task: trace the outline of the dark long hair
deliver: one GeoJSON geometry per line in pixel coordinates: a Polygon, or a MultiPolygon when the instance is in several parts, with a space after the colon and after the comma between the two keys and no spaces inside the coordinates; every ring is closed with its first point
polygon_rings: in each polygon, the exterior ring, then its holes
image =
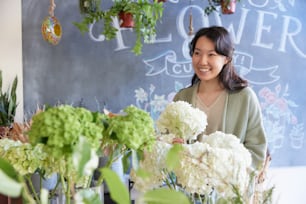
{"type": "MultiPolygon", "coordinates": [[[[225,56],[229,59],[228,63],[224,65],[219,75],[219,80],[227,90],[231,91],[235,91],[240,90],[248,86],[248,82],[237,74],[235,69],[232,63],[234,48],[232,40],[230,35],[228,31],[224,27],[218,26],[210,26],[212,27],[207,27],[199,29],[192,40],[189,45],[189,51],[191,58],[193,54],[195,47],[197,41],[200,37],[205,36],[213,42],[215,46],[215,51],[219,54],[225,56]]],[[[191,81],[191,86],[198,82],[200,80],[195,73],[191,81]]]]}

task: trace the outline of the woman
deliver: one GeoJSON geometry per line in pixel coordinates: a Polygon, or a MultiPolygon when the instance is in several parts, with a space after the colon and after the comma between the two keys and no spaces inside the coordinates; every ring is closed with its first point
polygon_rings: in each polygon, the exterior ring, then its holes
{"type": "Polygon", "coordinates": [[[266,155],[267,147],[266,138],[263,125],[260,106],[256,95],[248,85],[247,81],[238,76],[232,64],[232,60],[234,49],[229,32],[225,28],[217,26],[211,26],[213,27],[203,28],[198,31],[189,45],[193,68],[195,73],[192,79],[191,86],[181,90],[174,96],[174,101],[185,101],[202,110],[206,113],[208,122],[205,134],[209,134],[217,131],[221,131],[230,134],[236,135],[250,152],[252,156],[252,166],[257,170],[262,168],[266,155]]]}

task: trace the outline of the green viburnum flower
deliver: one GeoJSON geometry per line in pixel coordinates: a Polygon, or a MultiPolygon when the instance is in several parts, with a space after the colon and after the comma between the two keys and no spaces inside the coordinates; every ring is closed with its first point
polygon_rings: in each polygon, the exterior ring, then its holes
{"type": "Polygon", "coordinates": [[[89,141],[93,148],[98,148],[101,142],[99,142],[103,135],[102,134],[104,127],[101,121],[102,115],[98,113],[94,113],[84,108],[76,108],[69,105],[59,105],[61,106],[51,107],[44,111],[37,114],[32,117],[33,122],[31,128],[28,133],[30,142],[32,144],[42,143],[52,149],[52,154],[57,156],[61,156],[64,154],[71,154],[75,145],[79,142],[80,135],[87,137],[85,138],[89,141]]]}
{"type": "Polygon", "coordinates": [[[37,169],[42,168],[43,161],[47,159],[48,158],[48,154],[44,151],[44,147],[43,144],[39,144],[35,146],[30,145],[32,144],[26,143],[21,143],[20,141],[16,141],[9,139],[5,138],[0,140],[0,157],[4,158],[7,161],[16,169],[16,171],[22,175],[25,175],[34,173],[37,169]]]}
{"type": "Polygon", "coordinates": [[[148,113],[132,105],[130,105],[124,109],[125,114],[109,118],[108,123],[108,127],[105,132],[111,139],[118,141],[119,144],[123,144],[130,148],[135,150],[142,149],[146,146],[149,147],[152,145],[155,140],[154,122],[148,113]]]}

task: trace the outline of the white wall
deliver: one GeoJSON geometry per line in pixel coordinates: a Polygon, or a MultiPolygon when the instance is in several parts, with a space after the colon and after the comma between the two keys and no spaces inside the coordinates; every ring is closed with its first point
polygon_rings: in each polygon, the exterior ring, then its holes
{"type": "Polygon", "coordinates": [[[266,184],[270,186],[275,186],[275,190],[273,196],[274,204],[306,204],[306,166],[302,166],[301,167],[297,167],[275,168],[270,168],[268,172],[268,178],[266,184]]]}
{"type": "Polygon", "coordinates": [[[21,9],[21,0],[1,0],[0,3],[0,59],[0,68],[3,73],[3,90],[7,90],[9,83],[10,85],[17,74],[18,80],[17,95],[17,99],[19,103],[17,110],[15,121],[22,122],[23,118],[23,93],[22,60],[22,29],[21,22],[22,24],[21,9]]]}

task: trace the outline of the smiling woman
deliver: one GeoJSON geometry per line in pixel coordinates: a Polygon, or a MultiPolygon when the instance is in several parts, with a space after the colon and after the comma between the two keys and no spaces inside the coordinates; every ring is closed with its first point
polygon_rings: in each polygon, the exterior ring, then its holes
{"type": "Polygon", "coordinates": [[[237,74],[232,61],[234,46],[229,33],[224,27],[218,26],[212,26],[199,29],[190,43],[190,54],[192,58],[192,63],[195,73],[192,79],[190,87],[181,89],[174,98],[174,101],[185,101],[189,103],[194,107],[199,108],[207,114],[208,125],[205,133],[210,134],[216,131],[221,131],[230,134],[236,135],[244,145],[252,153],[252,166],[254,170],[260,170],[266,157],[266,153],[267,143],[265,131],[263,125],[260,106],[257,98],[252,89],[248,87],[248,82],[237,74]]]}

